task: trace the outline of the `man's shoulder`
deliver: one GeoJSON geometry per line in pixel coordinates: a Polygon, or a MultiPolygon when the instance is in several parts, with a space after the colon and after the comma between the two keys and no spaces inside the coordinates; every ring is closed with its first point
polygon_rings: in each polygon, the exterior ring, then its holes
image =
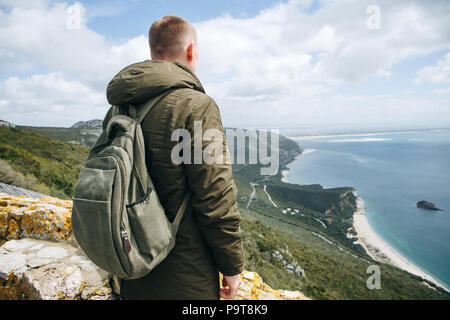
{"type": "Polygon", "coordinates": [[[183,88],[176,90],[172,93],[172,97],[176,104],[180,104],[184,107],[188,106],[187,107],[193,111],[200,109],[211,108],[209,107],[217,108],[217,105],[213,98],[203,92],[194,89],[186,88],[183,88]]]}
{"type": "Polygon", "coordinates": [[[180,88],[175,90],[174,89],[173,95],[175,96],[184,98],[185,97],[191,99],[195,102],[205,102],[207,103],[214,102],[213,98],[206,94],[206,93],[190,88],[180,88]]]}

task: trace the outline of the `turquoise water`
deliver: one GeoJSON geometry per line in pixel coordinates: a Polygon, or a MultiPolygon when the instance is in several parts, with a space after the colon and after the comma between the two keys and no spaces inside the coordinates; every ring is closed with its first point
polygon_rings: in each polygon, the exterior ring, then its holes
{"type": "Polygon", "coordinates": [[[325,187],[351,186],[355,188],[364,201],[369,224],[384,240],[408,259],[445,286],[450,288],[450,130],[435,130],[429,131],[402,133],[388,133],[366,136],[361,135],[320,137],[312,139],[293,138],[303,149],[315,149],[316,151],[302,155],[289,165],[288,182],[300,184],[320,184],[325,187]],[[429,201],[445,211],[430,211],[416,208],[416,203],[421,200],[429,201]]]}

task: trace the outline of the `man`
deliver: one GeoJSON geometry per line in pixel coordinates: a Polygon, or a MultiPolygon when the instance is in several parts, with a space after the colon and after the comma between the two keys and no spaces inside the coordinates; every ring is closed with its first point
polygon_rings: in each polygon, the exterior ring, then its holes
{"type": "MultiPolygon", "coordinates": [[[[218,299],[219,295],[227,299],[233,298],[237,292],[241,281],[239,275],[243,271],[244,262],[240,226],[240,216],[237,205],[237,190],[232,178],[231,164],[196,164],[192,161],[188,163],[174,164],[171,158],[172,148],[179,143],[170,138],[175,129],[187,129],[193,138],[194,123],[201,123],[203,132],[209,129],[220,130],[223,136],[223,150],[227,149],[219,110],[213,99],[206,95],[200,82],[194,73],[197,67],[199,52],[196,32],[192,25],[184,19],[176,16],[166,16],[156,21],[150,28],[149,39],[152,59],[128,66],[116,75],[108,85],[107,96],[110,105],[120,105],[139,104],[170,90],[176,89],[165,96],[151,109],[142,122],[142,127],[146,148],[146,162],[157,192],[171,222],[187,192],[191,192],[191,200],[181,222],[174,248],[163,262],[143,278],[135,280],[123,280],[121,286],[121,296],[125,299],[218,299]],[[219,285],[218,270],[224,275],[222,290],[219,285]]],[[[104,120],[104,127],[110,118],[109,112],[104,120]]],[[[206,148],[209,141],[203,141],[201,147],[206,148]]]]}

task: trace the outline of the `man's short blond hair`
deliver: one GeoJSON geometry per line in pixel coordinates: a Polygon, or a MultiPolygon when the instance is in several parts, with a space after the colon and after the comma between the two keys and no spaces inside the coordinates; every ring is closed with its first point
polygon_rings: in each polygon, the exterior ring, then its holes
{"type": "Polygon", "coordinates": [[[171,16],[166,16],[159,19],[153,23],[149,31],[149,41],[151,53],[155,59],[160,59],[165,58],[174,59],[180,56],[183,52],[188,42],[197,40],[196,36],[196,32],[193,26],[186,20],[177,16],[169,15],[171,16]]]}

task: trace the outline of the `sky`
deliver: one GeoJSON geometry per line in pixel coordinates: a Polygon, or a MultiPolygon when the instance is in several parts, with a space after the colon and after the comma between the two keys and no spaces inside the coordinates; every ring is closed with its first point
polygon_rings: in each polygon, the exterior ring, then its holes
{"type": "Polygon", "coordinates": [[[96,1],[0,0],[0,119],[20,125],[68,127],[79,121],[103,118],[109,106],[106,100],[106,87],[111,78],[129,64],[150,59],[147,36],[150,25],[163,15],[174,14],[184,17],[194,25],[198,33],[200,52],[199,66],[196,72],[206,91],[219,105],[223,123],[227,127],[280,128],[285,127],[371,129],[382,128],[401,129],[450,127],[450,1],[444,0],[334,0],[254,0],[202,1],[154,0],[102,0],[96,1]]]}

